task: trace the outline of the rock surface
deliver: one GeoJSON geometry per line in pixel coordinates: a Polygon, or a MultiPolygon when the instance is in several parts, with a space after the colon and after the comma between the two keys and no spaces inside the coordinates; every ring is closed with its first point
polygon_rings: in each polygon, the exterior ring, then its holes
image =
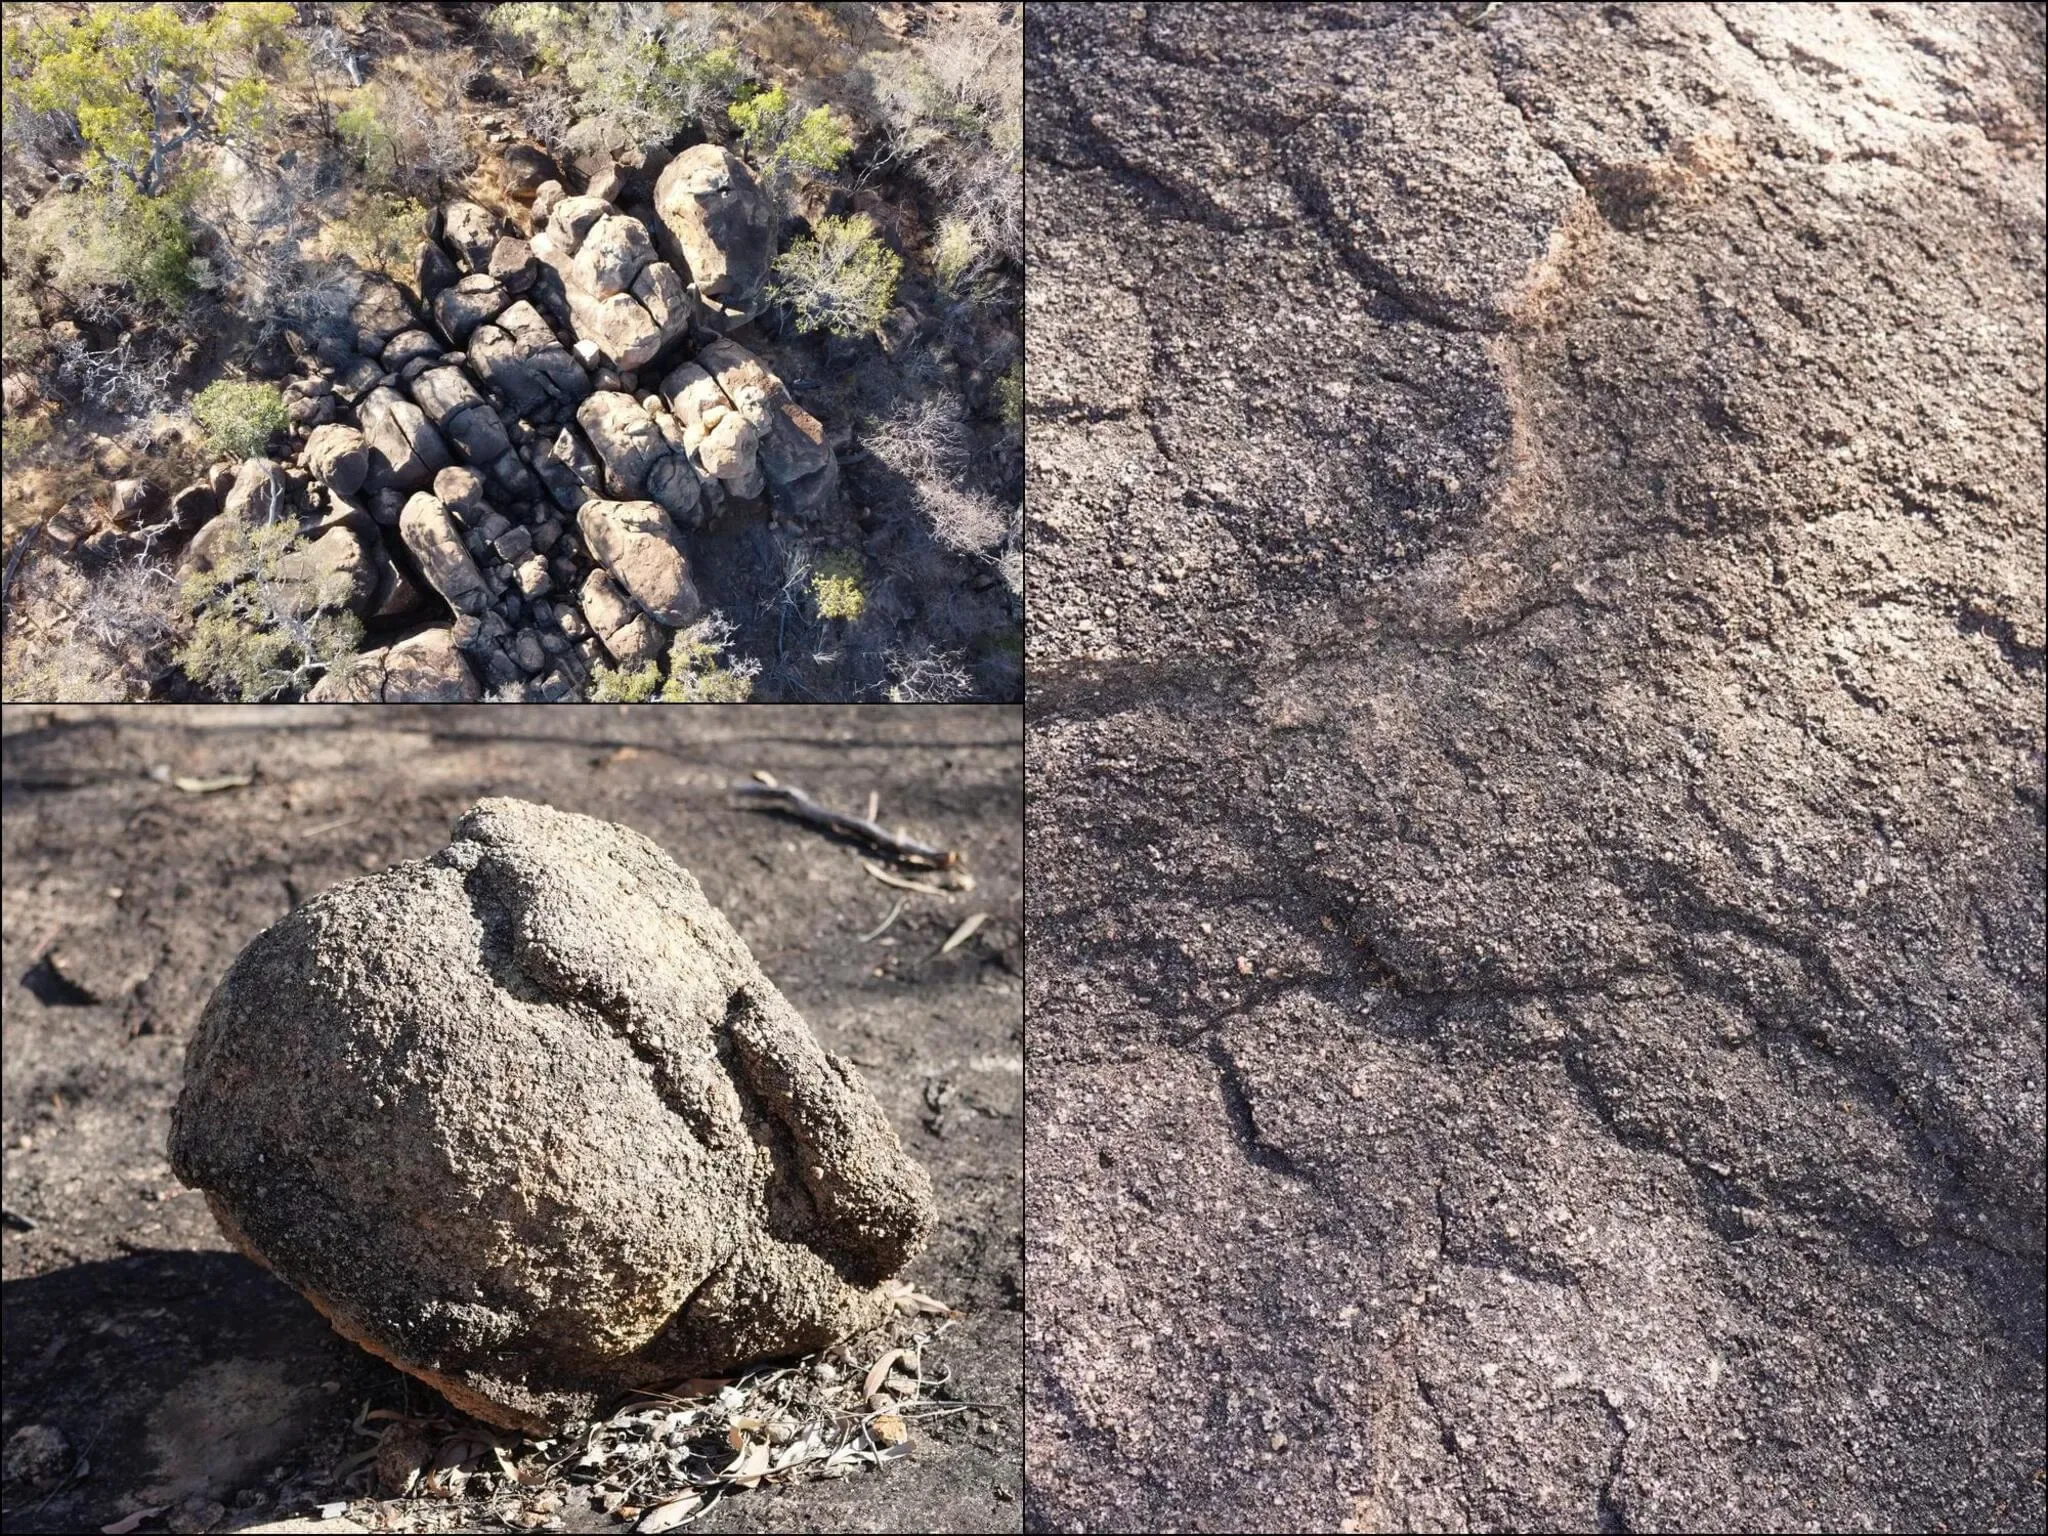
{"type": "Polygon", "coordinates": [[[401,537],[419,565],[423,579],[458,613],[480,613],[492,599],[482,574],[464,542],[461,529],[446,507],[435,497],[422,491],[409,498],[398,522],[401,537]]]}
{"type": "Polygon", "coordinates": [[[770,199],[746,164],[719,145],[703,144],[684,151],[664,169],[656,182],[654,204],[675,263],[690,274],[691,291],[725,330],[757,315],[764,304],[763,293],[774,251],[774,209],[770,199]]]}
{"type": "Polygon", "coordinates": [[[1032,574],[1029,1474],[1038,1528],[1464,1530],[2043,1528],[2043,20],[2035,7],[1317,7],[1035,6],[1027,12],[1032,574]]]}
{"type": "Polygon", "coordinates": [[[363,435],[358,429],[337,424],[316,427],[308,437],[302,455],[305,466],[336,494],[344,497],[354,495],[362,486],[367,476],[369,463],[367,446],[363,435]]]}
{"type": "MultiPolygon", "coordinates": [[[[837,464],[821,423],[796,403],[782,383],[754,355],[727,339],[703,346],[694,364],[669,376],[670,396],[689,391],[695,382],[690,367],[702,370],[718,387],[736,413],[756,430],[758,464],[778,511],[798,521],[818,520],[832,505],[838,489],[837,464]]],[[[677,410],[687,424],[688,414],[680,405],[677,410]]]]}
{"type": "Polygon", "coordinates": [[[559,281],[578,338],[594,343],[617,369],[635,369],[653,360],[664,348],[687,332],[691,313],[689,294],[671,266],[657,259],[645,225],[594,197],[571,197],[555,203],[544,228],[530,239],[530,253],[552,270],[559,281]]]}
{"type": "Polygon", "coordinates": [[[513,800],[486,800],[459,821],[448,850],[321,893],[252,941],[215,991],[195,1029],[169,1141],[177,1175],[203,1191],[228,1237],[307,1295],[343,1333],[434,1384],[461,1407],[509,1427],[536,1429],[588,1414],[614,1394],[816,1347],[872,1321],[886,1303],[874,1289],[917,1252],[932,1224],[931,1191],[850,1062],[826,1054],[691,877],[644,837],[615,825],[513,800]]]}
{"type": "Polygon", "coordinates": [[[643,500],[621,501],[594,498],[583,503],[577,514],[578,527],[592,554],[618,583],[653,619],[673,629],[688,625],[702,614],[702,604],[690,575],[690,564],[672,520],[658,504],[643,500]]]}

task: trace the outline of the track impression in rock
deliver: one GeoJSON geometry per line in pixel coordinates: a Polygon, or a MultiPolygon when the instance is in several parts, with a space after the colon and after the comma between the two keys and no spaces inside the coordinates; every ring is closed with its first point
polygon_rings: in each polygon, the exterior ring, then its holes
{"type": "Polygon", "coordinates": [[[304,1293],[343,1334],[434,1385],[461,1408],[501,1425],[535,1431],[590,1414],[610,1396],[819,1347],[880,1320],[890,1304],[877,1288],[922,1247],[933,1218],[931,1189],[851,1063],[825,1052],[692,877],[645,837],[607,822],[497,798],[464,815],[442,853],[325,891],[254,939],[210,998],[191,1043],[170,1142],[178,1176],[201,1190],[229,1239],[304,1293]]]}

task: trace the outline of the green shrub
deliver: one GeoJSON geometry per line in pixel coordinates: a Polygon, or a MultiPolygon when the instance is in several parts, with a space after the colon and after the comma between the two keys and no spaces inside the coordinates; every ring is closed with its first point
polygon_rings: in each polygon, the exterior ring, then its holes
{"type": "Polygon", "coordinates": [[[191,236],[185,220],[190,194],[182,191],[154,197],[138,194],[112,196],[105,211],[107,250],[114,275],[129,288],[137,301],[161,310],[179,311],[196,288],[191,236]]]}
{"type": "Polygon", "coordinates": [[[361,642],[363,625],[353,613],[318,606],[319,597],[285,571],[284,563],[301,543],[290,522],[262,525],[239,524],[211,548],[212,570],[186,576],[178,594],[191,628],[173,658],[195,682],[232,702],[254,702],[302,692],[323,675],[347,669],[361,642]]]}
{"type": "Polygon", "coordinates": [[[956,216],[946,216],[939,224],[932,250],[934,274],[940,287],[948,293],[957,293],[984,250],[970,222],[956,216]]]}
{"type": "Polygon", "coordinates": [[[75,18],[54,7],[33,7],[37,19],[19,25],[11,14],[5,40],[10,97],[16,80],[24,108],[61,117],[85,147],[84,168],[98,180],[122,179],[148,197],[168,183],[183,145],[192,140],[224,142],[247,136],[263,125],[271,97],[266,83],[249,70],[284,51],[295,6],[283,2],[221,5],[205,19],[187,20],[172,5],[93,4],[75,18]]]}
{"type": "Polygon", "coordinates": [[[761,664],[756,660],[728,660],[725,655],[733,635],[732,625],[716,613],[679,632],[671,646],[668,677],[660,695],[664,703],[743,703],[749,699],[761,664]]]}
{"type": "Polygon", "coordinates": [[[811,574],[810,589],[818,619],[856,621],[865,610],[865,592],[862,584],[863,570],[858,557],[846,551],[833,551],[820,558],[811,574]]]}
{"type": "Polygon", "coordinates": [[[565,73],[583,117],[602,119],[640,141],[670,138],[684,127],[719,114],[745,86],[748,72],[738,52],[717,42],[725,8],[694,4],[668,14],[659,7],[623,4],[587,5],[516,3],[498,5],[489,18],[494,29],[527,45],[542,68],[565,73]]]}
{"type": "Polygon", "coordinates": [[[388,193],[367,192],[352,201],[344,215],[328,224],[326,233],[332,250],[352,258],[359,266],[393,275],[407,274],[418,243],[424,238],[429,210],[419,200],[388,193]]]}
{"type": "Polygon", "coordinates": [[[396,167],[397,137],[379,114],[379,98],[370,87],[355,91],[348,105],[334,115],[334,127],[345,152],[365,174],[376,180],[387,177],[396,167]]]}
{"type": "Polygon", "coordinates": [[[261,455],[273,434],[285,428],[288,420],[281,392],[274,386],[257,382],[220,380],[200,392],[193,400],[191,412],[214,448],[226,456],[238,460],[261,455]]]}
{"type": "Polygon", "coordinates": [[[1025,397],[1022,357],[1014,361],[998,381],[997,396],[999,415],[1004,424],[1013,428],[1022,427],[1025,397]]]}
{"type": "Polygon", "coordinates": [[[812,237],[800,240],[774,262],[773,294],[791,306],[802,330],[823,330],[848,338],[875,332],[892,307],[902,263],[877,236],[872,218],[858,214],[843,218],[821,218],[812,237]]]}
{"type": "Polygon", "coordinates": [[[661,683],[660,669],[656,662],[648,662],[643,668],[633,671],[599,665],[593,669],[589,695],[589,701],[599,703],[643,703],[653,698],[661,683]]]}
{"type": "Polygon", "coordinates": [[[593,670],[588,699],[600,703],[744,703],[751,697],[753,684],[761,669],[758,660],[727,660],[726,653],[734,631],[731,623],[715,613],[676,634],[671,645],[665,682],[659,664],[651,662],[636,671],[599,666],[593,670]]]}
{"type": "Polygon", "coordinates": [[[765,179],[778,180],[795,173],[823,174],[839,169],[853,149],[853,139],[826,106],[806,110],[791,102],[780,85],[736,100],[728,109],[728,117],[740,133],[741,156],[765,179]]]}

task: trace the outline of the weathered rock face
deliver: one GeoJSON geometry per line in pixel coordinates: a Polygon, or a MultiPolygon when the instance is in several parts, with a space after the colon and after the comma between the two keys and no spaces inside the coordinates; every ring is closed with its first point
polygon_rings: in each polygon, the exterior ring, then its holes
{"type": "Polygon", "coordinates": [[[403,492],[429,484],[436,472],[452,463],[446,443],[418,406],[389,388],[379,387],[366,396],[358,411],[369,459],[368,488],[374,491],[389,490],[403,492]]]}
{"type": "MultiPolygon", "coordinates": [[[[837,464],[821,424],[792,399],[783,383],[753,355],[729,340],[709,344],[699,352],[696,363],[718,386],[735,412],[756,430],[759,464],[779,513],[800,521],[817,520],[832,504],[837,492],[837,464]]],[[[691,380],[683,374],[685,388],[691,380]]]]}
{"type": "Polygon", "coordinates": [[[484,271],[500,233],[498,221],[488,210],[473,202],[457,201],[445,206],[442,217],[442,239],[464,272],[473,273],[484,271]]]}
{"type": "Polygon", "coordinates": [[[698,508],[701,486],[685,455],[679,453],[641,402],[617,391],[592,394],[577,410],[577,419],[605,467],[604,490],[618,498],[651,498],[687,526],[698,508]]]}
{"type": "Polygon", "coordinates": [[[689,296],[678,275],[666,262],[656,260],[645,226],[599,199],[575,196],[555,203],[545,225],[530,241],[531,254],[552,269],[560,279],[577,337],[593,342],[619,369],[635,369],[652,360],[664,347],[687,332],[691,311],[689,296]]]}
{"type": "Polygon", "coordinates": [[[355,332],[356,350],[368,357],[377,357],[392,336],[417,326],[418,318],[406,296],[396,284],[382,277],[367,274],[361,280],[350,316],[355,332]]]}
{"type": "Polygon", "coordinates": [[[303,455],[304,465],[337,495],[350,496],[362,487],[368,472],[368,450],[363,434],[357,429],[337,424],[319,426],[308,436],[303,455]]]}
{"type": "Polygon", "coordinates": [[[307,614],[318,609],[346,609],[359,613],[366,611],[378,585],[380,571],[374,523],[358,514],[322,531],[279,559],[278,571],[281,581],[297,588],[297,611],[307,614]]]}
{"type": "Polygon", "coordinates": [[[573,406],[590,392],[590,378],[531,304],[523,300],[511,304],[492,323],[479,325],[469,339],[469,363],[480,379],[504,394],[508,407],[515,415],[554,414],[566,406],[573,406]]]}
{"type": "Polygon", "coordinates": [[[664,510],[654,502],[593,499],[584,502],[577,513],[578,526],[591,552],[617,582],[652,618],[673,629],[688,625],[702,615],[702,605],[689,573],[689,563],[676,528],[664,510]]]}
{"type": "Polygon", "coordinates": [[[110,487],[109,518],[115,525],[134,526],[150,520],[163,508],[164,495],[161,487],[146,479],[131,478],[117,481],[110,487]]]}
{"type": "Polygon", "coordinates": [[[457,347],[466,345],[477,326],[499,314],[509,304],[509,295],[501,280],[485,271],[464,277],[435,297],[432,306],[436,324],[451,344],[457,347]]]}
{"type": "Polygon", "coordinates": [[[687,150],[671,162],[656,181],[655,209],[673,249],[671,259],[689,273],[691,290],[722,329],[729,329],[760,313],[766,281],[774,253],[774,209],[749,167],[726,149],[706,143],[687,150]]]}
{"type": "Polygon", "coordinates": [[[1476,1530],[2043,1528],[2043,24],[2037,8],[1906,5],[1876,11],[1641,5],[1426,8],[1030,7],[1031,666],[1030,1485],[1042,1528],[1476,1530]]]}
{"type": "Polygon", "coordinates": [[[399,526],[402,539],[419,564],[423,578],[458,613],[480,613],[492,600],[483,578],[464,541],[459,525],[436,497],[422,492],[411,497],[402,511],[399,526]]]}
{"type": "Polygon", "coordinates": [[[590,1414],[611,1395],[820,1346],[881,1316],[878,1286],[920,1248],[932,1220],[930,1189],[850,1063],[825,1053],[692,878],[645,838],[618,826],[516,801],[488,799],[459,821],[448,850],[317,895],[251,943],[212,996],[194,1033],[171,1135],[172,1166],[206,1196],[229,1237],[307,1295],[345,1334],[437,1386],[460,1407],[507,1426],[536,1429],[590,1414]]]}
{"type": "Polygon", "coordinates": [[[531,202],[542,188],[559,176],[559,170],[551,156],[540,146],[528,143],[516,143],[506,146],[501,153],[501,176],[508,194],[515,199],[531,202]]]}
{"type": "Polygon", "coordinates": [[[345,670],[329,674],[307,695],[310,702],[389,703],[476,703],[484,693],[453,640],[449,627],[441,626],[423,630],[389,646],[358,652],[345,670]]]}
{"type": "Polygon", "coordinates": [[[670,375],[663,385],[682,423],[684,447],[704,475],[715,479],[734,495],[751,499],[761,495],[766,485],[759,464],[760,430],[740,415],[714,379],[696,364],[687,364],[670,375]]]}
{"type": "Polygon", "coordinates": [[[252,457],[241,464],[231,488],[221,502],[221,515],[257,526],[279,521],[290,512],[289,488],[281,467],[269,459],[252,457]]]}

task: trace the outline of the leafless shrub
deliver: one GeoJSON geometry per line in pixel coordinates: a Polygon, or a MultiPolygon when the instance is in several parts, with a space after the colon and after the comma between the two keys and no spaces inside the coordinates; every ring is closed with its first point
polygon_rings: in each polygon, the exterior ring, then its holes
{"type": "Polygon", "coordinates": [[[147,562],[125,562],[92,577],[70,561],[46,557],[28,559],[9,596],[3,696],[17,702],[119,702],[146,698],[162,663],[162,646],[170,636],[173,619],[171,582],[166,572],[147,562]]]}
{"type": "Polygon", "coordinates": [[[889,652],[886,661],[889,680],[886,686],[886,699],[894,704],[951,702],[967,697],[973,690],[973,681],[961,654],[929,649],[914,653],[897,650],[889,652]]]}
{"type": "Polygon", "coordinates": [[[137,342],[133,332],[123,334],[113,347],[96,350],[89,348],[81,337],[73,336],[58,344],[58,374],[82,401],[113,413],[138,417],[138,424],[171,407],[171,379],[178,363],[175,349],[162,342],[137,342]]]}
{"type": "Polygon", "coordinates": [[[964,489],[946,480],[928,479],[917,485],[917,503],[931,523],[934,534],[941,543],[965,553],[981,553],[1005,538],[1009,519],[1001,505],[985,492],[964,489]]]}
{"type": "Polygon", "coordinates": [[[463,140],[461,115],[458,110],[432,106],[417,92],[391,92],[387,97],[388,124],[396,146],[400,185],[438,200],[448,184],[459,180],[474,165],[474,158],[463,140]]]}
{"type": "Polygon", "coordinates": [[[970,450],[968,431],[957,396],[936,395],[908,402],[869,432],[865,440],[868,450],[886,467],[914,482],[923,482],[935,476],[949,476],[965,466],[970,450]]]}
{"type": "Polygon", "coordinates": [[[552,153],[560,155],[568,149],[567,136],[577,117],[575,101],[570,91],[559,84],[541,82],[533,87],[520,106],[521,123],[529,137],[552,153]]]}
{"type": "Polygon", "coordinates": [[[348,35],[334,25],[318,25],[304,31],[308,62],[316,68],[323,68],[348,79],[351,87],[360,88],[363,84],[361,58],[348,35]]]}
{"type": "Polygon", "coordinates": [[[72,617],[77,637],[114,657],[139,657],[170,638],[173,632],[174,584],[168,571],[142,559],[115,564],[94,582],[72,617]]]}

